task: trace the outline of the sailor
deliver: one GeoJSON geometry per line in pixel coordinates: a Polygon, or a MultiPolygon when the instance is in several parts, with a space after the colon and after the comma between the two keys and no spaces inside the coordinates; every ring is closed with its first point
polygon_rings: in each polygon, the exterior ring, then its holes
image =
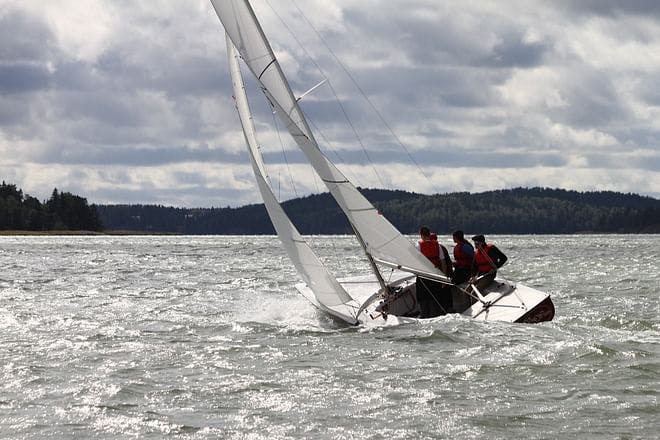
{"type": "Polygon", "coordinates": [[[476,235],[472,237],[476,249],[473,268],[477,276],[477,288],[481,289],[487,287],[495,278],[497,273],[497,269],[503,266],[507,260],[507,256],[502,252],[493,244],[487,244],[484,235],[476,235]]]}
{"type": "MultiPolygon", "coordinates": [[[[417,277],[416,284],[417,300],[420,307],[420,318],[427,318],[446,314],[452,311],[452,299],[449,286],[440,282],[419,277],[417,277]]],[[[436,233],[431,233],[429,227],[423,226],[419,230],[420,235],[420,239],[417,244],[417,248],[433,263],[435,267],[439,269],[447,276],[451,276],[451,262],[448,251],[443,245],[438,242],[436,233]]]]}
{"type": "Polygon", "coordinates": [[[464,234],[462,230],[457,230],[453,232],[452,237],[455,244],[453,251],[454,255],[453,272],[453,278],[454,283],[459,284],[465,282],[470,278],[471,274],[474,256],[474,247],[464,238],[464,234]]]}
{"type": "Polygon", "coordinates": [[[422,226],[419,231],[420,235],[420,239],[417,244],[417,248],[433,263],[435,267],[440,269],[446,276],[448,273],[448,268],[451,268],[447,249],[437,241],[437,234],[431,233],[429,228],[425,226],[422,226]]]}

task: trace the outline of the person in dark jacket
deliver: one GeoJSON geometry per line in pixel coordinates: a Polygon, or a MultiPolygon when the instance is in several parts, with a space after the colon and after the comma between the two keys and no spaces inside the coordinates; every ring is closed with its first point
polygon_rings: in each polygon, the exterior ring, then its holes
{"type": "Polygon", "coordinates": [[[497,270],[505,264],[507,260],[507,256],[502,252],[493,244],[487,244],[484,235],[476,235],[472,237],[476,249],[474,257],[473,271],[477,277],[477,288],[481,290],[493,282],[497,274],[497,270]]]}
{"type": "Polygon", "coordinates": [[[474,247],[466,240],[465,240],[463,231],[459,230],[453,232],[452,237],[455,244],[453,251],[454,256],[453,271],[453,278],[454,283],[459,284],[468,280],[471,276],[474,257],[474,247]]]}

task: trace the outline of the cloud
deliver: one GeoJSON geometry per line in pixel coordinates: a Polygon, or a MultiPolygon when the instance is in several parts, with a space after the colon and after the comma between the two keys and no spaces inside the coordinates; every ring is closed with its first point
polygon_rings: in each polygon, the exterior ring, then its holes
{"type": "MultiPolygon", "coordinates": [[[[655,1],[531,1],[524,4],[418,0],[372,3],[349,0],[294,2],[274,0],[252,2],[297,96],[326,78],[331,79],[301,101],[323,150],[360,186],[385,186],[419,192],[482,190],[529,185],[556,186],[577,190],[610,189],[660,196],[660,94],[656,85],[660,64],[660,8],[655,1]]],[[[231,98],[231,86],[225,59],[223,30],[208,1],[63,1],[54,3],[8,0],[0,8],[0,175],[43,199],[56,187],[83,195],[97,203],[156,203],[188,206],[237,205],[259,201],[244,151],[244,143],[231,98]]],[[[260,141],[271,173],[284,198],[322,190],[301,153],[272,114],[253,79],[246,77],[260,141]]]]}
{"type": "Polygon", "coordinates": [[[0,47],[0,58],[3,60],[12,60],[18,62],[40,62],[47,61],[49,56],[51,47],[49,43],[53,37],[53,33],[39,15],[32,15],[25,11],[18,9],[10,8],[4,11],[0,10],[0,39],[3,43],[0,47]]]}
{"type": "Polygon", "coordinates": [[[107,165],[138,166],[156,166],[186,162],[195,162],[229,164],[235,163],[244,164],[248,161],[247,153],[239,154],[232,154],[225,151],[212,149],[208,147],[193,148],[187,147],[159,148],[153,147],[149,148],[143,147],[119,147],[110,149],[100,145],[85,149],[73,148],[64,145],[59,150],[51,150],[32,159],[34,163],[70,165],[107,165]]]}
{"type": "Polygon", "coordinates": [[[37,66],[29,64],[17,64],[13,65],[0,66],[0,92],[8,94],[15,93],[23,93],[48,88],[50,78],[50,74],[48,70],[45,66],[37,66]]]}
{"type": "Polygon", "coordinates": [[[587,16],[594,15],[600,15],[608,17],[614,17],[627,14],[638,15],[646,17],[653,16],[660,17],[660,5],[655,0],[583,0],[579,1],[567,0],[561,0],[558,2],[564,8],[583,14],[587,16]]]}

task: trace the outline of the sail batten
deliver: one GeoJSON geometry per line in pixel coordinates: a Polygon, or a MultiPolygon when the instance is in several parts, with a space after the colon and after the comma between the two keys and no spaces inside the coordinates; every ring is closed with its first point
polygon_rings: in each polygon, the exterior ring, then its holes
{"type": "Polygon", "coordinates": [[[375,208],[370,208],[352,209],[348,209],[352,212],[356,212],[371,211],[376,211],[378,210],[374,207],[375,208]]]}
{"type": "Polygon", "coordinates": [[[261,78],[265,72],[276,60],[274,58],[264,69],[261,73],[260,75],[259,73],[258,79],[262,79],[261,78]]]}
{"type": "Polygon", "coordinates": [[[321,179],[326,183],[336,184],[351,183],[348,180],[334,181],[333,180],[321,179]]]}

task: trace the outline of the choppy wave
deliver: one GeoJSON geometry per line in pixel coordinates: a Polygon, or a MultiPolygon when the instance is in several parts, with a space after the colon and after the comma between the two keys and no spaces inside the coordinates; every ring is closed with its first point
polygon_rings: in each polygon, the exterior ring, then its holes
{"type": "MultiPolygon", "coordinates": [[[[274,237],[0,237],[0,384],[0,437],[5,438],[277,438],[569,438],[655,438],[660,430],[657,406],[660,366],[658,236],[587,235],[583,236],[490,236],[511,258],[504,275],[551,293],[557,310],[555,321],[538,325],[475,322],[455,315],[400,325],[344,327],[318,312],[292,289],[298,278],[274,237]]],[[[318,237],[317,248],[334,272],[355,275],[368,269],[351,237],[318,237]]]]}

